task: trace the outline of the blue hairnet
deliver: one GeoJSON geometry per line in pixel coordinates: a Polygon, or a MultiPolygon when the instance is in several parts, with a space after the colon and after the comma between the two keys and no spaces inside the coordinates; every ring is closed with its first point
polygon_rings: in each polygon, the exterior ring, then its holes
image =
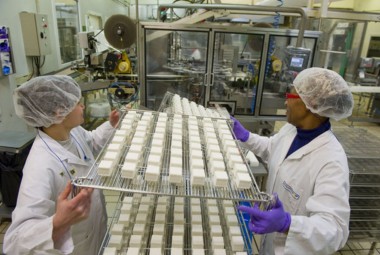
{"type": "Polygon", "coordinates": [[[308,109],[312,112],[318,115],[338,120],[348,117],[352,114],[354,103],[353,97],[348,85],[344,79],[340,75],[333,71],[321,68],[314,67],[301,71],[293,81],[294,87],[308,109]]]}
{"type": "Polygon", "coordinates": [[[16,88],[13,94],[14,103],[16,114],[21,118],[25,120],[28,125],[35,127],[48,127],[54,124],[61,123],[64,119],[74,108],[81,99],[81,91],[78,84],[70,76],[60,75],[51,75],[49,76],[42,76],[36,77],[16,88]]]}

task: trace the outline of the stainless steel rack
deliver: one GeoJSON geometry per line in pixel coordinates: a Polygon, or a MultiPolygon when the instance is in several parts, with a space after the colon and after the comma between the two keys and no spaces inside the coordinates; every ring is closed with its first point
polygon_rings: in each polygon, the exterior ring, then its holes
{"type": "Polygon", "coordinates": [[[183,244],[181,249],[181,254],[188,255],[195,255],[197,244],[193,244],[195,235],[200,237],[203,242],[203,247],[200,249],[207,255],[217,255],[217,249],[213,246],[211,230],[212,226],[220,226],[221,232],[217,234],[223,238],[223,244],[226,254],[235,254],[236,250],[233,247],[231,239],[232,235],[240,234],[244,242],[244,248],[240,248],[240,252],[247,254],[252,254],[252,245],[258,246],[254,242],[245,223],[243,215],[235,209],[239,202],[233,201],[229,201],[234,209],[234,214],[228,214],[235,217],[239,233],[231,233],[229,224],[226,217],[225,206],[225,201],[200,198],[194,198],[199,200],[199,205],[201,209],[201,222],[197,225],[202,227],[201,233],[194,234],[195,230],[191,229],[194,225],[191,211],[193,198],[183,198],[183,204],[178,203],[177,198],[172,196],[167,198],[165,209],[165,218],[163,223],[155,221],[155,216],[160,213],[156,211],[160,204],[158,201],[163,196],[153,195],[143,195],[134,193],[130,194],[121,195],[121,199],[118,201],[116,209],[102,245],[103,249],[98,253],[102,255],[107,247],[114,247],[110,240],[113,234],[112,231],[114,225],[118,224],[119,219],[122,210],[123,200],[126,197],[132,198],[133,204],[131,209],[130,220],[122,232],[123,239],[120,243],[121,247],[117,248],[117,254],[128,254],[127,252],[130,247],[135,247],[130,245],[131,237],[135,233],[134,230],[137,225],[141,225],[136,218],[139,211],[139,207],[147,202],[142,202],[142,198],[149,198],[149,210],[147,214],[147,219],[143,226],[143,230],[139,233],[142,237],[141,242],[138,246],[138,255],[152,254],[151,249],[156,248],[153,243],[152,237],[155,233],[155,226],[159,224],[163,225],[162,233],[160,233],[163,237],[161,246],[159,247],[160,253],[165,255],[176,254],[173,249],[173,242],[172,238],[175,234],[177,226],[183,225],[184,229],[183,234],[183,244]],[[174,222],[174,206],[183,206],[183,212],[184,222],[180,224],[174,222]],[[209,205],[215,205],[218,209],[218,214],[212,214],[208,211],[209,205]],[[215,216],[220,218],[220,224],[214,225],[209,218],[215,216]]]}
{"type": "MultiPolygon", "coordinates": [[[[227,163],[225,171],[228,173],[228,185],[225,187],[218,187],[213,183],[212,174],[208,166],[209,159],[206,156],[206,145],[202,123],[207,119],[211,121],[215,127],[215,132],[219,140],[221,140],[221,135],[216,127],[218,121],[224,121],[229,125],[229,120],[223,120],[216,118],[195,117],[198,123],[199,131],[201,138],[201,147],[205,169],[205,181],[203,186],[197,186],[192,184],[190,174],[189,133],[186,127],[189,117],[184,115],[182,117],[183,124],[182,139],[183,170],[182,175],[183,181],[179,184],[174,184],[169,181],[169,161],[171,152],[172,132],[174,114],[167,114],[167,129],[164,138],[162,159],[160,165],[160,174],[157,182],[148,181],[144,178],[147,168],[147,161],[151,148],[152,138],[155,132],[157,120],[161,113],[155,112],[151,112],[152,116],[152,120],[147,132],[146,141],[142,149],[141,158],[136,175],[131,179],[121,178],[121,169],[124,163],[124,160],[131,146],[131,142],[137,127],[137,123],[145,111],[134,111],[137,116],[127,137],[121,148],[120,157],[110,176],[103,176],[98,174],[98,166],[107,149],[113,137],[111,137],[91,168],[87,176],[78,178],[73,181],[75,186],[84,187],[91,187],[101,189],[144,194],[161,195],[185,197],[194,197],[210,199],[236,200],[239,201],[258,201],[269,206],[273,199],[271,195],[261,192],[251,171],[248,171],[251,181],[250,187],[244,189],[237,187],[233,180],[233,174],[227,163]]],[[[249,168],[238,142],[235,140],[244,164],[249,168]]],[[[230,125],[229,127],[231,137],[233,136],[230,125]]]]}
{"type": "Polygon", "coordinates": [[[367,240],[377,241],[380,240],[380,139],[367,131],[359,128],[351,127],[340,127],[332,129],[344,148],[347,154],[350,171],[350,204],[351,208],[350,227],[350,239],[367,240]]]}

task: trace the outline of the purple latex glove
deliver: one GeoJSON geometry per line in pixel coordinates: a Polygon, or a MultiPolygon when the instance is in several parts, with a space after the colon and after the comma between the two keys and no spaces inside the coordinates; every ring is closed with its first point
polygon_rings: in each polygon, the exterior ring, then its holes
{"type": "Polygon", "coordinates": [[[240,122],[233,117],[231,115],[231,118],[234,122],[233,129],[234,135],[235,133],[236,138],[242,142],[246,142],[248,140],[250,132],[244,128],[240,122]]]}
{"type": "Polygon", "coordinates": [[[276,197],[276,203],[272,209],[265,211],[260,210],[258,203],[255,203],[254,207],[238,206],[238,209],[243,212],[250,214],[251,219],[248,225],[249,230],[255,233],[260,234],[265,234],[275,232],[279,232],[283,233],[288,231],[291,223],[291,217],[289,213],[285,212],[281,201],[276,197]]]}

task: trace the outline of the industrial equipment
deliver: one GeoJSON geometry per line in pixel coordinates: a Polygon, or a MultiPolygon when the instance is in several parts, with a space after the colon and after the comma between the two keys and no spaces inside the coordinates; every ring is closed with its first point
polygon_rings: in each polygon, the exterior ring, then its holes
{"type": "Polygon", "coordinates": [[[72,68],[81,72],[89,76],[89,82],[98,81],[104,83],[103,88],[107,88],[107,97],[111,107],[115,107],[119,108],[131,102],[138,100],[139,85],[137,79],[137,60],[133,46],[136,40],[136,29],[134,21],[124,15],[113,15],[105,22],[104,30],[100,31],[96,34],[93,32],[83,32],[78,34],[80,46],[84,50],[85,54],[83,63],[75,63],[72,68]],[[106,46],[106,50],[99,52],[97,46],[106,46]],[[100,38],[104,33],[105,41],[100,38]]]}

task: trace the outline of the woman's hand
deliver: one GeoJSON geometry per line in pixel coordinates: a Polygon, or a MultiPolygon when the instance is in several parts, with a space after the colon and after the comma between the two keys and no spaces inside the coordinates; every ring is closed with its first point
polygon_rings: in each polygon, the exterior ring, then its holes
{"type": "Polygon", "coordinates": [[[93,190],[92,188],[81,188],[79,192],[72,200],[70,194],[72,190],[72,186],[71,182],[68,182],[63,192],[58,196],[55,215],[53,217],[53,231],[52,238],[55,244],[64,236],[71,226],[79,222],[88,218],[90,212],[91,204],[91,197],[93,190]]]}
{"type": "Polygon", "coordinates": [[[115,128],[116,128],[120,118],[120,112],[116,109],[114,109],[109,115],[109,120],[111,125],[115,128]]]}

